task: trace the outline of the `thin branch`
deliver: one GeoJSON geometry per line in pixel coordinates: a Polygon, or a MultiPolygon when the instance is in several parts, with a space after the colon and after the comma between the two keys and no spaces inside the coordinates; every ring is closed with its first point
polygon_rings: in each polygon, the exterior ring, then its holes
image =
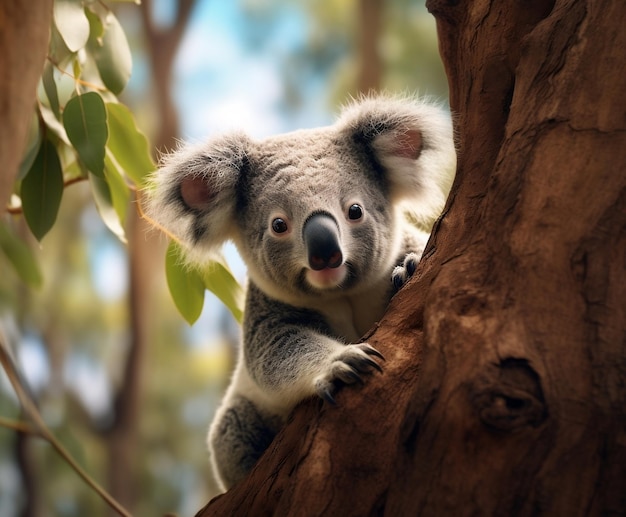
{"type": "Polygon", "coordinates": [[[196,0],[179,0],[177,14],[175,22],[169,31],[170,35],[170,43],[174,48],[178,47],[187,26],[192,11],[196,3],[196,0]]]}
{"type": "Polygon", "coordinates": [[[0,427],[4,427],[21,433],[34,435],[37,436],[41,436],[39,432],[32,425],[27,422],[5,418],[0,416],[0,427]]]}
{"type": "MultiPolygon", "coordinates": [[[[88,176],[79,176],[77,177],[71,178],[64,181],[63,188],[65,188],[74,184],[79,183],[88,179],[88,176]]],[[[6,212],[13,215],[19,215],[23,213],[23,209],[22,206],[7,206],[6,212]]]]}
{"type": "Polygon", "coordinates": [[[148,49],[153,58],[155,49],[159,47],[167,49],[170,59],[173,59],[175,51],[178,47],[183,36],[192,12],[197,0],[178,0],[177,7],[176,17],[173,23],[167,28],[156,28],[152,14],[153,8],[153,4],[152,0],[143,0],[140,10],[144,27],[148,40],[148,49]]]}
{"type": "Polygon", "coordinates": [[[72,78],[75,82],[77,84],[91,88],[98,91],[107,91],[107,88],[99,85],[97,85],[81,79],[68,72],[62,68],[53,60],[51,56],[47,56],[47,60],[62,74],[72,78]]]}
{"type": "Polygon", "coordinates": [[[32,421],[35,427],[36,432],[53,446],[56,451],[85,482],[114,510],[120,515],[124,517],[131,517],[131,514],[124,508],[105,490],[76,462],[48,428],[45,423],[31,397],[28,395],[26,386],[21,379],[18,371],[10,355],[7,346],[0,335],[0,363],[4,369],[11,383],[24,411],[32,421]]]}
{"type": "Polygon", "coordinates": [[[151,226],[160,231],[164,234],[169,238],[181,245],[180,239],[174,235],[156,221],[146,214],[143,208],[142,201],[143,196],[143,192],[141,189],[137,189],[136,192],[137,199],[136,200],[136,208],[138,213],[141,218],[148,222],[151,226]]]}

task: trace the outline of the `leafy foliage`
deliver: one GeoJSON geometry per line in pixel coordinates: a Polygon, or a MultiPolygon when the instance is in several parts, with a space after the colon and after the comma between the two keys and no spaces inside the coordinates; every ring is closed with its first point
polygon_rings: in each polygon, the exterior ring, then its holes
{"type": "Polygon", "coordinates": [[[40,146],[39,151],[28,173],[21,184],[21,194],[24,216],[34,236],[39,240],[46,234],[55,222],[63,191],[63,174],[56,148],[49,140],[44,140],[40,146]]]}
{"type": "Polygon", "coordinates": [[[184,250],[173,240],[167,250],[166,259],[166,273],[169,289],[175,304],[180,312],[189,324],[193,324],[199,317],[204,303],[204,288],[214,293],[231,312],[237,321],[241,322],[242,316],[243,290],[223,261],[215,260],[201,269],[184,263],[184,250]]]}
{"type": "Polygon", "coordinates": [[[200,273],[196,269],[191,269],[184,264],[183,253],[179,245],[172,241],[169,246],[166,255],[166,275],[169,288],[176,306],[187,322],[191,324],[195,322],[200,315],[204,302],[204,287],[200,273]]]}
{"type": "MultiPolygon", "coordinates": [[[[125,34],[115,15],[103,2],[96,0],[55,0],[49,52],[37,93],[37,103],[29,134],[29,139],[21,164],[11,212],[21,211],[32,234],[40,242],[54,226],[65,186],[78,181],[90,181],[94,202],[104,223],[122,242],[126,242],[125,225],[132,198],[132,191],[144,189],[148,177],[156,168],[148,141],[138,128],[131,112],[116,97],[124,88],[131,75],[132,57],[125,34]]],[[[201,272],[181,266],[177,254],[181,250],[172,243],[166,264],[168,283],[173,298],[181,313],[189,323],[194,323],[202,310],[205,288],[212,290],[231,310],[237,319],[241,318],[241,288],[223,263],[209,264],[207,271],[201,272]]],[[[18,244],[9,228],[0,227],[0,250],[5,254],[20,278],[33,286],[41,284],[42,279],[35,259],[28,246],[18,244]]]]}
{"type": "Polygon", "coordinates": [[[100,95],[94,92],[88,92],[84,94],[72,97],[65,107],[63,114],[63,124],[69,139],[83,163],[90,171],[100,177],[104,177],[104,166],[105,148],[108,136],[108,131],[105,105],[100,95]]]}

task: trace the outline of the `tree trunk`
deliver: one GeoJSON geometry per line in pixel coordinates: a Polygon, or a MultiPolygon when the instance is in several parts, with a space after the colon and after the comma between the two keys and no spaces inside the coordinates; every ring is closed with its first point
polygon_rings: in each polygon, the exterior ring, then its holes
{"type": "Polygon", "coordinates": [[[393,299],[389,312],[368,341],[387,356],[384,375],[374,377],[361,389],[343,389],[336,409],[313,400],[300,406],[248,478],[202,510],[198,515],[458,515],[626,515],[626,108],[626,4],[620,0],[571,0],[514,2],[430,0],[428,6],[437,19],[441,51],[447,71],[458,140],[458,176],[443,217],[439,220],[415,279],[393,299]]]}
{"type": "MultiPolygon", "coordinates": [[[[44,65],[48,44],[50,25],[52,17],[52,0],[1,0],[0,5],[0,162],[0,212],[4,213],[12,192],[14,183],[26,143],[27,130],[34,111],[36,87],[44,65]]],[[[25,499],[20,515],[27,517],[38,515],[42,507],[39,488],[39,482],[32,456],[32,438],[19,432],[15,439],[15,454],[20,473],[25,499]]]]}
{"type": "Polygon", "coordinates": [[[50,25],[52,17],[52,0],[1,0],[0,5],[0,68],[2,75],[0,79],[0,152],[0,204],[3,212],[9,200],[26,141],[27,130],[33,113],[37,83],[41,75],[47,51],[50,25]]]}
{"type": "Polygon", "coordinates": [[[359,0],[358,4],[359,26],[359,68],[357,86],[359,91],[366,94],[371,92],[380,90],[383,71],[383,64],[379,49],[383,26],[384,10],[384,0],[359,0]]]}
{"type": "MultiPolygon", "coordinates": [[[[140,425],[146,357],[149,353],[151,332],[154,326],[153,317],[154,279],[162,263],[155,259],[163,256],[163,240],[150,230],[150,225],[133,211],[126,226],[129,237],[129,298],[130,338],[122,382],[116,396],[114,425],[109,430],[108,450],[110,459],[108,473],[110,491],[113,497],[132,512],[140,498],[139,468],[141,459],[136,453],[140,438],[140,425]]],[[[161,28],[155,25],[152,15],[152,1],[144,0],[141,6],[143,29],[147,40],[159,121],[158,129],[154,137],[155,155],[172,149],[179,134],[179,120],[172,94],[171,84],[174,61],[196,0],[178,0],[176,17],[171,27],[161,28]]]]}

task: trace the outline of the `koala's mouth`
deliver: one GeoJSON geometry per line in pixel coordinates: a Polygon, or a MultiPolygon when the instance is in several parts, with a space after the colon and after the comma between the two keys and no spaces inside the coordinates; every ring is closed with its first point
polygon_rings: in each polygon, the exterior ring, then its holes
{"type": "Polygon", "coordinates": [[[317,289],[327,290],[341,287],[348,274],[348,266],[344,263],[338,267],[334,268],[327,267],[323,269],[319,270],[306,269],[305,274],[305,279],[309,285],[317,289]]]}

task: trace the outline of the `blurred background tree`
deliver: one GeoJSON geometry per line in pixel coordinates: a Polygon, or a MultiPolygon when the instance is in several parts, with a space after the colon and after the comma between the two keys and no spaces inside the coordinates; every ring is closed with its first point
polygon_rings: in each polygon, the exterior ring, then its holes
{"type": "MultiPolygon", "coordinates": [[[[147,229],[132,209],[126,222],[127,248],[110,232],[98,216],[88,184],[82,183],[66,188],[56,224],[34,250],[42,268],[42,288],[26,288],[0,256],[0,322],[48,424],[79,462],[136,515],[158,515],[170,511],[186,515],[194,513],[213,493],[205,446],[206,429],[227,382],[239,328],[230,314],[214,296],[208,294],[199,320],[191,328],[180,316],[167,292],[163,272],[165,240],[147,229]]],[[[406,0],[337,0],[290,2],[282,0],[217,2],[144,0],[143,5],[113,5],[133,51],[133,74],[121,98],[134,112],[139,126],[154,144],[155,156],[174,147],[177,138],[196,141],[216,132],[238,127],[258,136],[330,123],[338,104],[363,91],[417,92],[446,100],[446,80],[438,55],[434,21],[422,5],[406,0]]],[[[0,427],[0,515],[107,515],[107,507],[43,441],[0,427]]],[[[18,402],[5,376],[0,373],[0,417],[19,418],[18,402]]],[[[235,274],[244,282],[244,269],[231,248],[225,252],[235,274]]],[[[23,220],[11,218],[25,240],[31,239],[23,220]]]]}

